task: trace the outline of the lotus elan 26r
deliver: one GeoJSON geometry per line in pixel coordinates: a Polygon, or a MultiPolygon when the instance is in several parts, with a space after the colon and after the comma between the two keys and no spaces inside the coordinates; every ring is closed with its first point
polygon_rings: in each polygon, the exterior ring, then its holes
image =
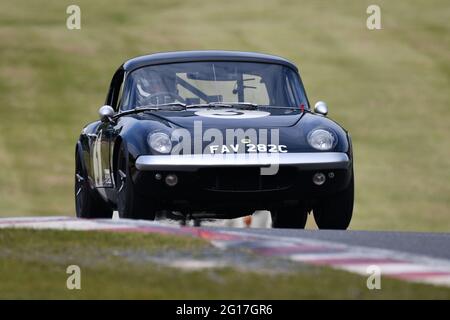
{"type": "Polygon", "coordinates": [[[160,216],[180,217],[184,219],[225,219],[250,215],[256,210],[267,210],[271,212],[273,227],[284,228],[304,228],[308,216],[311,212],[320,229],[347,229],[352,216],[354,197],[354,181],[352,147],[350,136],[345,129],[327,117],[327,105],[321,101],[311,108],[297,68],[294,64],[280,57],[258,53],[223,51],[191,51],[159,53],[130,59],[121,65],[113,76],[104,106],[99,109],[99,119],[84,127],[76,145],[75,198],[77,216],[83,218],[110,218],[114,209],[123,218],[152,220],[160,216]]]}

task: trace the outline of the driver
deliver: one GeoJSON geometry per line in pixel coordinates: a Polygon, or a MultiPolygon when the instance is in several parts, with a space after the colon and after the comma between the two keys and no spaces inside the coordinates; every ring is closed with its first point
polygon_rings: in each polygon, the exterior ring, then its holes
{"type": "Polygon", "coordinates": [[[145,68],[138,71],[140,74],[138,78],[137,84],[137,88],[139,95],[138,100],[143,101],[150,99],[154,95],[159,93],[168,92],[169,90],[167,89],[161,76],[158,72],[151,70],[145,70],[145,68]]]}

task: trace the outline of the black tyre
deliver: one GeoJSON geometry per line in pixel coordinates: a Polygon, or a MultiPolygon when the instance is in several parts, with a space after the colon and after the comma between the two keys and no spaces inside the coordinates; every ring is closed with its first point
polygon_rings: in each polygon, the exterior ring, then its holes
{"type": "Polygon", "coordinates": [[[113,210],[97,193],[97,192],[90,187],[87,178],[87,174],[82,164],[81,154],[77,150],[75,156],[75,204],[77,217],[82,218],[112,218],[113,210]]]}
{"type": "Polygon", "coordinates": [[[344,230],[348,228],[352,218],[354,199],[354,178],[352,174],[352,177],[348,187],[344,190],[328,198],[322,199],[320,203],[313,208],[314,218],[319,229],[329,229],[344,230]]]}
{"type": "Polygon", "coordinates": [[[274,228],[285,228],[300,229],[304,229],[307,220],[308,212],[306,207],[300,206],[293,207],[289,207],[279,208],[275,210],[271,210],[272,226],[274,228]]]}
{"type": "Polygon", "coordinates": [[[117,204],[117,208],[120,218],[155,220],[155,212],[151,205],[150,201],[144,198],[135,192],[133,183],[131,177],[128,152],[125,144],[122,144],[118,154],[116,176],[117,204]]]}

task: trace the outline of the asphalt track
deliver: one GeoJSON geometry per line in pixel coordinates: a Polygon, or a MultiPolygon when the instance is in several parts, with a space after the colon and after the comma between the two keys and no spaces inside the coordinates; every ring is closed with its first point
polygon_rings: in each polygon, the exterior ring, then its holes
{"type": "Polygon", "coordinates": [[[246,229],[224,228],[214,228],[212,229],[227,231],[239,231],[259,235],[267,235],[279,237],[298,238],[303,239],[320,240],[351,245],[392,250],[443,259],[450,260],[450,233],[433,233],[411,232],[364,231],[360,231],[310,230],[284,229],[246,229]]]}
{"type": "Polygon", "coordinates": [[[213,226],[193,227],[182,227],[162,221],[149,222],[151,221],[116,219],[97,219],[89,220],[70,217],[31,217],[29,218],[0,218],[0,228],[11,227],[68,230],[91,230],[117,232],[138,232],[195,236],[206,240],[219,249],[244,249],[260,255],[272,257],[276,259],[284,259],[314,266],[325,266],[367,276],[376,267],[382,276],[407,281],[419,282],[450,287],[450,233],[382,232],[275,229],[230,228],[213,226]]]}

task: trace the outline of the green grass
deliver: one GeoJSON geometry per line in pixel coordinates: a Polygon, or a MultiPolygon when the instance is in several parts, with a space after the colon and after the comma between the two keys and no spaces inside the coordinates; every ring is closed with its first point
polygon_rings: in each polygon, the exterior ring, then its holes
{"type": "Polygon", "coordinates": [[[49,231],[0,229],[0,299],[79,299],[83,298],[94,299],[278,299],[312,299],[316,298],[335,299],[450,299],[450,288],[408,283],[382,278],[382,289],[370,291],[366,287],[366,278],[344,272],[323,268],[315,268],[296,264],[289,272],[272,274],[238,269],[231,267],[198,271],[186,271],[163,266],[149,262],[143,259],[159,252],[178,251],[190,252],[194,255],[210,248],[208,244],[194,238],[166,236],[151,234],[110,233],[104,232],[49,231]],[[73,264],[78,265],[81,269],[81,290],[67,290],[66,285],[66,267],[73,264]],[[125,259],[134,253],[135,259],[125,259]]]}
{"type": "Polygon", "coordinates": [[[45,1],[5,0],[0,5],[0,215],[73,215],[73,192],[74,144],[83,125],[97,118],[97,109],[103,103],[111,76],[120,63],[129,57],[158,51],[197,49],[226,49],[259,51],[281,55],[293,60],[299,66],[311,102],[322,100],[328,101],[331,116],[352,132],[355,152],[356,203],[352,229],[382,229],[436,231],[450,231],[450,89],[450,5],[447,0],[417,1],[376,1],[382,11],[382,31],[370,31],[365,28],[366,9],[372,0],[306,1],[291,0],[269,1],[252,0],[204,1],[194,0],[118,1],[111,5],[109,1],[77,1],[82,13],[82,30],[68,31],[65,26],[66,8],[72,1],[51,0],[45,1]]]}

